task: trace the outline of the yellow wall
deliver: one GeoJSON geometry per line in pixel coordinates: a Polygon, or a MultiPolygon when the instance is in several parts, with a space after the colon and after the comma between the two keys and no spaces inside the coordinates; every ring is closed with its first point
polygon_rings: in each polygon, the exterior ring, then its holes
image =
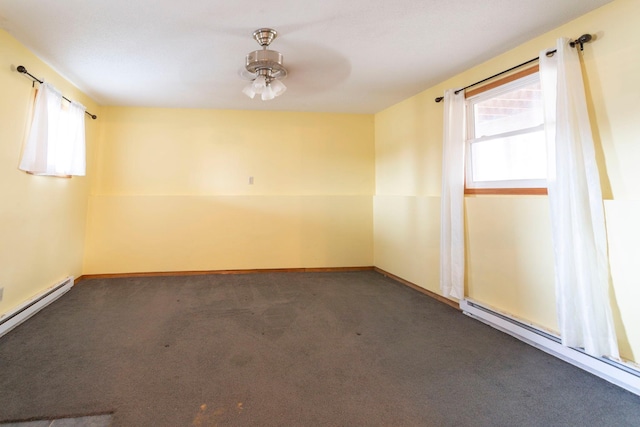
{"type": "MultiPolygon", "coordinates": [[[[19,65],[24,65],[33,75],[50,81],[69,98],[79,100],[94,114],[100,114],[98,106],[86,96],[52,70],[4,31],[0,30],[0,154],[0,287],[4,287],[4,296],[0,304],[0,315],[4,314],[31,297],[70,275],[81,276],[90,177],[75,177],[71,179],[31,176],[17,169],[29,120],[29,113],[34,94],[30,79],[13,70],[19,65]]],[[[88,119],[86,123],[86,136],[88,151],[88,175],[93,173],[91,162],[94,143],[97,139],[99,122],[88,119]]]]}
{"type": "MultiPolygon", "coordinates": [[[[640,313],[633,304],[640,299],[637,275],[640,205],[640,146],[636,141],[640,130],[640,88],[633,84],[640,73],[640,29],[630,17],[640,15],[640,1],[618,0],[448,80],[373,116],[367,115],[99,107],[4,32],[0,30],[0,198],[0,262],[0,286],[5,288],[0,315],[67,275],[151,271],[360,266],[374,265],[438,293],[440,175],[441,171],[442,105],[432,101],[447,88],[463,86],[538,55],[538,50],[552,46],[556,37],[595,33],[598,39],[584,50],[584,69],[602,174],[609,239],[613,302],[622,355],[636,361],[640,352],[640,313]],[[60,179],[29,176],[17,169],[33,94],[29,80],[10,69],[22,63],[36,75],[48,78],[68,96],[80,100],[101,119],[86,122],[89,164],[87,178],[60,179]]],[[[470,297],[552,330],[556,327],[551,240],[546,197],[476,197],[466,198],[467,293],[470,297]]]]}
{"type": "Polygon", "coordinates": [[[373,263],[372,198],[374,187],[373,115],[170,109],[106,107],[103,113],[104,131],[100,140],[98,174],[92,189],[84,270],[85,274],[126,272],[369,266],[373,263]]]}
{"type": "MultiPolygon", "coordinates": [[[[374,265],[438,293],[439,211],[441,177],[442,105],[433,102],[446,88],[461,87],[536,56],[541,49],[553,46],[557,37],[576,37],[586,32],[597,35],[597,40],[585,46],[583,63],[596,143],[600,162],[609,240],[613,303],[622,356],[637,361],[640,354],[640,312],[634,305],[640,298],[636,265],[639,259],[640,227],[637,220],[640,216],[640,145],[637,140],[640,133],[640,87],[635,83],[640,73],[640,28],[632,17],[640,15],[640,2],[636,0],[617,0],[609,4],[379,113],[375,117],[376,161],[376,194],[374,198],[374,265]]],[[[467,268],[466,293],[472,298],[552,330],[557,330],[549,216],[546,196],[493,197],[479,196],[465,199],[467,268]]]]}

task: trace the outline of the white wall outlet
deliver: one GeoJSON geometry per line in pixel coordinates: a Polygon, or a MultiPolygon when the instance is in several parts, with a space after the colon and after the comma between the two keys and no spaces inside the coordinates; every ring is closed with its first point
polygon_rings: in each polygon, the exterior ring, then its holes
{"type": "Polygon", "coordinates": [[[250,176],[248,182],[251,185],[255,184],[254,183],[254,177],[252,176],[250,176]]]}

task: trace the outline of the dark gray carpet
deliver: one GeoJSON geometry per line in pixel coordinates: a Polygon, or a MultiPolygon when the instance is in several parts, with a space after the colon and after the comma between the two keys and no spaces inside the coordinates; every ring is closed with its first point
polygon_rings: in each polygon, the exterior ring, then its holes
{"type": "Polygon", "coordinates": [[[114,426],[581,426],[640,426],[640,398],[480,323],[447,306],[376,273],[368,271],[341,273],[284,273],[86,280],[20,327],[0,339],[0,421],[51,418],[113,412],[114,426]]]}

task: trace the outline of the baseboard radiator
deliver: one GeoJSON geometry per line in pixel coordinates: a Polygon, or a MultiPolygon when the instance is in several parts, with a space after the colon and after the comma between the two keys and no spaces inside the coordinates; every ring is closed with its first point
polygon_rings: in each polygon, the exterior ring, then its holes
{"type": "Polygon", "coordinates": [[[606,380],[635,394],[640,396],[640,371],[628,364],[621,363],[610,359],[594,357],[587,354],[583,350],[563,346],[559,337],[530,324],[525,323],[506,314],[497,312],[477,302],[467,299],[460,301],[460,307],[463,313],[499,330],[582,369],[606,380]]]}
{"type": "Polygon", "coordinates": [[[68,277],[61,282],[33,297],[10,312],[0,317],[0,338],[14,328],[60,297],[69,290],[70,290],[74,283],[73,277],[68,277]]]}

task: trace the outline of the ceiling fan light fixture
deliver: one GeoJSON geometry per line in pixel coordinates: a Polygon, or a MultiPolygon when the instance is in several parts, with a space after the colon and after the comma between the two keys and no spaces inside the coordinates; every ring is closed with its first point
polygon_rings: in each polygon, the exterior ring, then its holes
{"type": "Polygon", "coordinates": [[[248,84],[243,88],[242,92],[250,98],[252,99],[255,97],[256,93],[253,88],[253,82],[252,82],[248,84]]]}
{"type": "Polygon", "coordinates": [[[276,96],[272,88],[271,89],[271,85],[267,85],[261,94],[261,98],[263,101],[270,100],[274,99],[276,96]]]}
{"type": "Polygon", "coordinates": [[[250,52],[246,57],[245,67],[247,76],[256,76],[250,85],[246,86],[242,91],[248,96],[253,99],[256,94],[261,94],[261,100],[270,100],[280,95],[286,91],[286,86],[279,80],[287,77],[287,71],[283,64],[283,56],[279,52],[267,49],[270,44],[277,36],[277,31],[267,28],[261,28],[253,32],[253,37],[263,49],[250,52]]]}
{"type": "Polygon", "coordinates": [[[267,80],[265,76],[264,75],[260,75],[252,82],[253,89],[257,94],[261,94],[266,89],[267,85],[267,80]]]}
{"type": "Polygon", "coordinates": [[[277,79],[275,79],[271,81],[269,85],[272,90],[273,90],[274,94],[276,97],[280,95],[285,92],[287,88],[286,87],[283,82],[277,79]]]}

